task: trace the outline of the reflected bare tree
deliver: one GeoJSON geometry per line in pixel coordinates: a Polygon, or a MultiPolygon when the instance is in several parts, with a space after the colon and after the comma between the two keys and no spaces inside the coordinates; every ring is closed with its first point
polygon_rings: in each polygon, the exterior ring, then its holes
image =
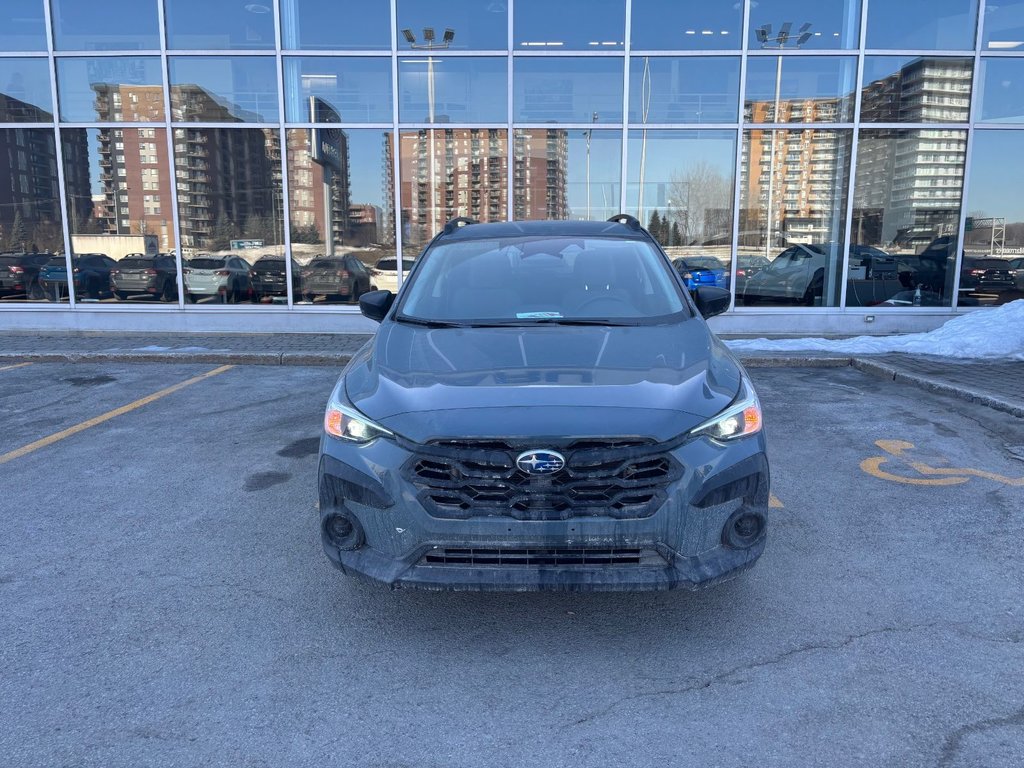
{"type": "Polygon", "coordinates": [[[673,174],[670,189],[671,206],[665,217],[678,229],[681,242],[685,244],[701,244],[729,235],[732,224],[732,181],[719,168],[704,160],[699,160],[688,165],[684,171],[673,174]]]}

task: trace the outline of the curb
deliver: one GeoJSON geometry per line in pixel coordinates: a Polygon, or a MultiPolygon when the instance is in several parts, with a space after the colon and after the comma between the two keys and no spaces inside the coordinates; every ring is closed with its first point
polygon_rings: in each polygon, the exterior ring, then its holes
{"type": "Polygon", "coordinates": [[[0,353],[0,362],[51,362],[84,363],[110,362],[125,363],[155,363],[261,365],[311,366],[344,366],[351,358],[351,354],[343,353],[267,352],[172,352],[145,352],[120,351],[116,352],[86,352],[0,353]]]}
{"type": "Polygon", "coordinates": [[[793,367],[810,368],[834,368],[847,367],[853,364],[853,358],[846,356],[820,355],[810,356],[756,355],[744,355],[740,354],[736,356],[744,366],[750,368],[789,368],[793,367]]]}

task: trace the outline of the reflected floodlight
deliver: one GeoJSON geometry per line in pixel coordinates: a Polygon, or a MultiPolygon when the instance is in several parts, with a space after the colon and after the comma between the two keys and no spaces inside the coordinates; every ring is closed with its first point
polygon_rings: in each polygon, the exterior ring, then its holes
{"type": "Polygon", "coordinates": [[[408,29],[403,29],[402,33],[407,42],[411,44],[415,42],[415,37],[412,32],[408,29]]]}
{"type": "Polygon", "coordinates": [[[756,36],[759,43],[763,44],[767,43],[768,37],[771,31],[771,25],[763,25],[755,30],[756,36]]]}
{"type": "Polygon", "coordinates": [[[450,28],[446,28],[443,35],[443,42],[447,43],[451,43],[453,41],[455,34],[454,30],[450,28]]]}
{"type": "Polygon", "coordinates": [[[789,39],[790,31],[792,27],[792,22],[784,22],[781,27],[778,35],[776,41],[780,47],[784,47],[789,39]]]}
{"type": "Polygon", "coordinates": [[[799,47],[803,45],[812,37],[812,33],[810,31],[812,24],[808,22],[803,24],[798,31],[800,36],[798,37],[796,45],[799,47]]]}
{"type": "Polygon", "coordinates": [[[435,39],[435,32],[433,27],[424,27],[423,31],[424,39],[428,42],[433,42],[435,39]]]}

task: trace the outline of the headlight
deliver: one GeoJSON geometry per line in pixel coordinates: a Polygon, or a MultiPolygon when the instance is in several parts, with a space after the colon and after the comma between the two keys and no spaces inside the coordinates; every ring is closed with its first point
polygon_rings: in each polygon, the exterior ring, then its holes
{"type": "Polygon", "coordinates": [[[761,407],[753,387],[747,379],[743,377],[738,395],[728,407],[710,420],[691,430],[691,435],[711,437],[716,440],[725,441],[757,433],[762,429],[763,424],[761,407]]]}
{"type": "Polygon", "coordinates": [[[349,404],[340,402],[344,385],[342,381],[336,388],[328,404],[324,419],[324,430],[332,437],[356,443],[367,443],[384,436],[393,436],[392,432],[368,419],[349,404]]]}

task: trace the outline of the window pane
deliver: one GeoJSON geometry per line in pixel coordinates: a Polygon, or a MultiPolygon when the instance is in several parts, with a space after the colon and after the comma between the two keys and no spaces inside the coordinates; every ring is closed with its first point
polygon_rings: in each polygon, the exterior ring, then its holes
{"type": "Polygon", "coordinates": [[[1024,172],[1024,131],[979,131],[974,134],[970,176],[968,180],[965,209],[968,214],[965,233],[964,262],[961,267],[959,305],[994,305],[1024,298],[1024,200],[1019,193],[1019,180],[1024,172]]]}
{"type": "Polygon", "coordinates": [[[84,3],[79,0],[51,0],[52,16],[54,28],[55,46],[58,50],[126,50],[141,49],[156,50],[160,48],[158,21],[157,0],[105,0],[101,12],[92,3],[84,3]]]}
{"type": "Polygon", "coordinates": [[[555,7],[547,0],[515,0],[514,11],[515,50],[621,50],[624,46],[625,20],[625,0],[560,0],[555,7]]]}
{"type": "Polygon", "coordinates": [[[622,118],[622,80],[623,60],[617,57],[583,58],[538,57],[534,58],[517,58],[514,62],[514,120],[523,122],[542,123],[560,122],[601,123],[619,122],[622,118]]]}
{"type": "Polygon", "coordinates": [[[391,58],[329,57],[286,57],[284,63],[287,120],[294,122],[392,122],[391,58]]]}
{"type": "Polygon", "coordinates": [[[983,23],[983,48],[990,50],[1014,50],[1019,51],[1024,49],[1024,0],[1004,0],[995,4],[987,3],[983,23]]]}
{"type": "Polygon", "coordinates": [[[399,58],[400,120],[407,123],[456,123],[461,122],[498,123],[507,121],[507,58],[423,57],[399,58]]]}
{"type": "Polygon", "coordinates": [[[207,0],[163,0],[165,4],[165,16],[169,48],[210,50],[219,49],[274,49],[275,43],[273,0],[260,0],[256,2],[211,2],[207,0]]]}
{"type": "Polygon", "coordinates": [[[403,131],[400,135],[400,166],[403,242],[406,257],[415,255],[452,217],[465,216],[481,221],[504,221],[507,216],[507,130],[458,128],[411,131],[403,131]]]}
{"type": "Polygon", "coordinates": [[[735,122],[737,118],[739,87],[739,59],[731,57],[701,57],[685,58],[644,56],[631,59],[629,121],[636,123],[688,123],[735,122]]]}
{"type": "Polygon", "coordinates": [[[53,128],[0,128],[0,204],[0,305],[14,302],[67,300],[67,278],[65,270],[62,284],[55,286],[45,280],[44,268],[52,259],[64,265],[64,258],[53,259],[53,255],[64,251],[54,135],[53,128]]]}
{"type": "Polygon", "coordinates": [[[76,150],[70,154],[65,150],[65,175],[70,213],[71,249],[74,256],[76,300],[109,303],[135,303],[157,305],[178,302],[178,296],[171,191],[173,182],[169,167],[165,129],[78,128],[62,130],[65,148],[73,146],[76,150]]]}
{"type": "Polygon", "coordinates": [[[942,130],[869,129],[861,131],[857,159],[851,240],[850,273],[847,295],[847,306],[868,306],[880,303],[885,306],[949,306],[951,302],[966,144],[966,131],[942,130]]]}
{"type": "Polygon", "coordinates": [[[737,301],[748,306],[760,303],[780,305],[838,306],[840,293],[841,261],[844,250],[845,218],[852,131],[822,129],[778,130],[749,130],[744,132],[740,220],[738,247],[740,262],[760,256],[763,267],[737,288],[737,301]]]}
{"type": "Polygon", "coordinates": [[[737,49],[741,48],[742,3],[666,3],[662,0],[632,0],[631,45],[634,50],[676,50],[737,49]]]}
{"type": "Polygon", "coordinates": [[[517,129],[515,133],[514,220],[579,219],[605,220],[619,212],[622,143],[620,130],[517,129]]]}
{"type": "Polygon", "coordinates": [[[901,2],[872,2],[868,4],[867,35],[867,48],[945,50],[974,50],[978,0],[901,0],[901,2]]]}
{"type": "Polygon", "coordinates": [[[53,113],[48,62],[45,58],[0,58],[0,122],[41,122],[52,121],[53,113]]]}
{"type": "Polygon", "coordinates": [[[391,27],[390,4],[387,0],[364,0],[358,4],[358,12],[353,13],[351,4],[338,2],[334,0],[281,0],[282,30],[285,49],[322,50],[326,49],[349,50],[391,50],[391,27]]]}
{"type": "MultiPolygon", "coordinates": [[[[749,39],[748,44],[751,49],[764,48],[844,49],[857,48],[859,44],[860,1],[856,0],[761,0],[750,3],[749,39]]],[[[917,18],[928,18],[924,15],[917,18]]]]}
{"type": "Polygon", "coordinates": [[[41,0],[5,0],[0,6],[0,51],[43,51],[47,50],[44,11],[41,0]]]}
{"type": "Polygon", "coordinates": [[[397,9],[399,34],[398,38],[399,50],[407,50],[432,45],[443,49],[470,50],[507,50],[507,15],[506,2],[480,2],[476,0],[446,0],[442,2],[423,2],[419,0],[399,0],[397,9]],[[434,37],[433,41],[426,39],[432,30],[434,37]],[[414,38],[414,42],[409,40],[409,34],[414,38]]]}
{"type": "Polygon", "coordinates": [[[209,122],[275,122],[279,120],[276,65],[272,57],[180,57],[170,59],[172,119],[176,121],[209,122]]]}
{"type": "Polygon", "coordinates": [[[989,122],[1024,122],[1024,59],[1012,58],[992,58],[982,60],[981,67],[982,90],[980,108],[980,119],[989,122]]]}
{"type": "Polygon", "coordinates": [[[853,57],[779,56],[775,57],[748,57],[747,88],[745,99],[745,122],[847,122],[853,119],[856,78],[856,61],[853,57]]]}
{"type": "Polygon", "coordinates": [[[628,151],[629,165],[626,193],[627,212],[635,215],[663,245],[671,257],[698,256],[716,259],[724,270],[720,287],[728,287],[731,256],[736,131],[698,131],[630,130],[628,151]]]}
{"type": "Polygon", "coordinates": [[[251,266],[259,259],[271,256],[283,258],[284,226],[281,175],[281,145],[278,131],[271,129],[235,128],[174,128],[175,175],[177,183],[181,245],[185,263],[184,286],[187,303],[218,304],[256,301],[257,297],[251,266]]]}
{"type": "Polygon", "coordinates": [[[969,115],[973,62],[970,58],[908,57],[870,57],[865,57],[861,111],[862,122],[967,122],[969,115]]]}
{"type": "MultiPolygon", "coordinates": [[[[349,130],[324,128],[288,130],[288,163],[292,250],[292,282],[294,301],[302,304],[356,303],[360,294],[372,289],[397,290],[397,277],[390,153],[391,132],[371,129],[349,130]]],[[[283,257],[271,263],[256,262],[257,291],[263,301],[275,301],[284,296],[283,257]]]]}
{"type": "Polygon", "coordinates": [[[164,102],[160,61],[157,57],[61,58],[57,60],[58,87],[61,119],[70,122],[105,122],[109,121],[142,122],[164,120],[164,102]]]}

